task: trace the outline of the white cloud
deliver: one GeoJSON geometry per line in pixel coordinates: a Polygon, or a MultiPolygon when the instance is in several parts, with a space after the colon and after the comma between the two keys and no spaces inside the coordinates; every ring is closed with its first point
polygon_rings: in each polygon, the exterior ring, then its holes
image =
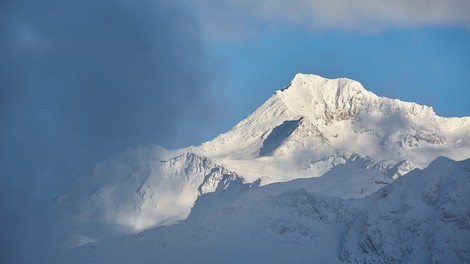
{"type": "Polygon", "coordinates": [[[199,19],[204,30],[212,37],[236,37],[241,34],[256,32],[262,26],[267,26],[283,24],[302,26],[315,30],[330,29],[361,31],[378,31],[390,28],[404,28],[426,26],[454,26],[466,28],[470,28],[470,1],[466,0],[395,0],[389,1],[377,0],[252,0],[193,0],[190,5],[195,14],[199,19]]]}

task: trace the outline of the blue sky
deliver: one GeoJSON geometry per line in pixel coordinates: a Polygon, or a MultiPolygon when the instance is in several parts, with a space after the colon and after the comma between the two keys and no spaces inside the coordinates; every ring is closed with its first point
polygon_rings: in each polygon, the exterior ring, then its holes
{"type": "Polygon", "coordinates": [[[223,58],[226,74],[226,92],[233,104],[238,119],[249,113],[271,95],[273,91],[287,85],[294,74],[298,72],[316,74],[331,78],[346,77],[360,81],[367,89],[379,95],[432,106],[440,116],[461,116],[470,115],[470,50],[470,33],[465,29],[429,27],[414,29],[392,29],[377,33],[350,32],[327,30],[316,32],[294,27],[282,27],[258,32],[256,36],[236,41],[220,41],[213,44],[212,53],[223,58]]]}

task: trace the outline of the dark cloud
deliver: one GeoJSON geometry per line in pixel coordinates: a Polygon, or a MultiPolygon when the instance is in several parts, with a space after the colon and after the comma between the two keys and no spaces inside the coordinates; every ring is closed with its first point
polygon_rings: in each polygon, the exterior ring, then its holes
{"type": "Polygon", "coordinates": [[[55,0],[31,1],[3,0],[0,4],[0,151],[2,218],[15,222],[13,215],[27,214],[26,202],[39,201],[66,186],[69,181],[90,169],[93,163],[115,153],[139,144],[157,143],[169,148],[182,146],[200,141],[204,126],[214,126],[214,108],[220,113],[214,90],[214,69],[207,60],[199,36],[197,25],[184,9],[170,4],[166,1],[84,0],[55,0]]]}

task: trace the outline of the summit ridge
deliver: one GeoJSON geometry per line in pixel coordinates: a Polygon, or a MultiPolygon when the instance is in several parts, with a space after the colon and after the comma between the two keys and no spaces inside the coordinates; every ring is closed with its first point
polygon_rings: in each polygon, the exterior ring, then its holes
{"type": "MultiPolygon", "coordinates": [[[[433,149],[437,148],[456,159],[465,159],[467,151],[455,151],[454,146],[468,146],[470,141],[468,133],[470,129],[470,118],[446,118],[437,116],[430,107],[378,96],[366,90],[359,82],[345,78],[327,79],[317,75],[297,74],[287,87],[278,91],[253,113],[236,125],[233,129],[198,147],[198,151],[213,158],[236,160],[251,160],[259,158],[265,142],[268,138],[272,141],[272,133],[278,131],[287,124],[292,123],[296,120],[301,120],[288,134],[271,152],[283,156],[294,153],[308,151],[312,157],[324,150],[330,154],[337,152],[358,154],[364,157],[370,156],[379,161],[390,161],[395,164],[404,160],[409,160],[420,167],[424,166],[436,157],[434,152],[419,158],[413,152],[422,148],[433,149]]],[[[275,170],[265,174],[276,175],[275,170]]]]}
{"type": "Polygon", "coordinates": [[[347,78],[329,79],[316,75],[298,73],[287,87],[274,93],[282,100],[294,111],[299,114],[314,116],[315,119],[326,118],[328,121],[335,117],[340,120],[354,117],[362,111],[371,112],[382,112],[389,115],[396,111],[408,112],[412,115],[417,115],[421,114],[430,115],[435,115],[432,107],[420,105],[413,103],[405,102],[395,99],[391,99],[384,97],[380,97],[373,93],[366,90],[360,82],[347,78]]]}

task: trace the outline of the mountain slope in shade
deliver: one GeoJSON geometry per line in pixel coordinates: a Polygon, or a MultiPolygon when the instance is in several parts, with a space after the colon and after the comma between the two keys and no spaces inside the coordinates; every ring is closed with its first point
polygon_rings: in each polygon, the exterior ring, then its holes
{"type": "MultiPolygon", "coordinates": [[[[231,130],[200,146],[170,151],[156,146],[142,146],[98,164],[93,172],[58,199],[58,211],[73,228],[69,245],[79,245],[124,233],[138,232],[148,228],[176,223],[189,215],[197,197],[234,186],[246,185],[252,188],[278,182],[290,181],[291,187],[304,184],[303,178],[317,177],[329,172],[336,177],[312,180],[316,185],[309,189],[321,195],[345,198],[356,198],[368,195],[414,168],[424,168],[432,160],[439,156],[445,156],[458,160],[470,157],[470,118],[445,118],[436,116],[430,107],[379,97],[365,90],[360,83],[345,78],[332,80],[313,75],[298,74],[286,88],[277,92],[252,114],[238,124],[231,130]],[[68,212],[74,212],[71,220],[68,212]]],[[[271,184],[262,190],[277,195],[276,186],[271,184]]]]}
{"type": "MultiPolygon", "coordinates": [[[[179,224],[145,231],[140,234],[82,247],[71,251],[61,260],[70,263],[231,263],[305,263],[309,262],[332,263],[466,263],[470,260],[470,197],[468,193],[470,186],[470,159],[458,162],[445,158],[439,158],[423,170],[416,170],[364,198],[346,199],[324,196],[308,192],[304,189],[290,189],[289,183],[280,183],[278,188],[285,190],[278,195],[266,195],[250,203],[240,202],[247,195],[251,195],[255,192],[265,192],[260,188],[228,188],[199,197],[189,218],[179,224]]],[[[310,187],[307,181],[304,186],[310,187]]]]}

